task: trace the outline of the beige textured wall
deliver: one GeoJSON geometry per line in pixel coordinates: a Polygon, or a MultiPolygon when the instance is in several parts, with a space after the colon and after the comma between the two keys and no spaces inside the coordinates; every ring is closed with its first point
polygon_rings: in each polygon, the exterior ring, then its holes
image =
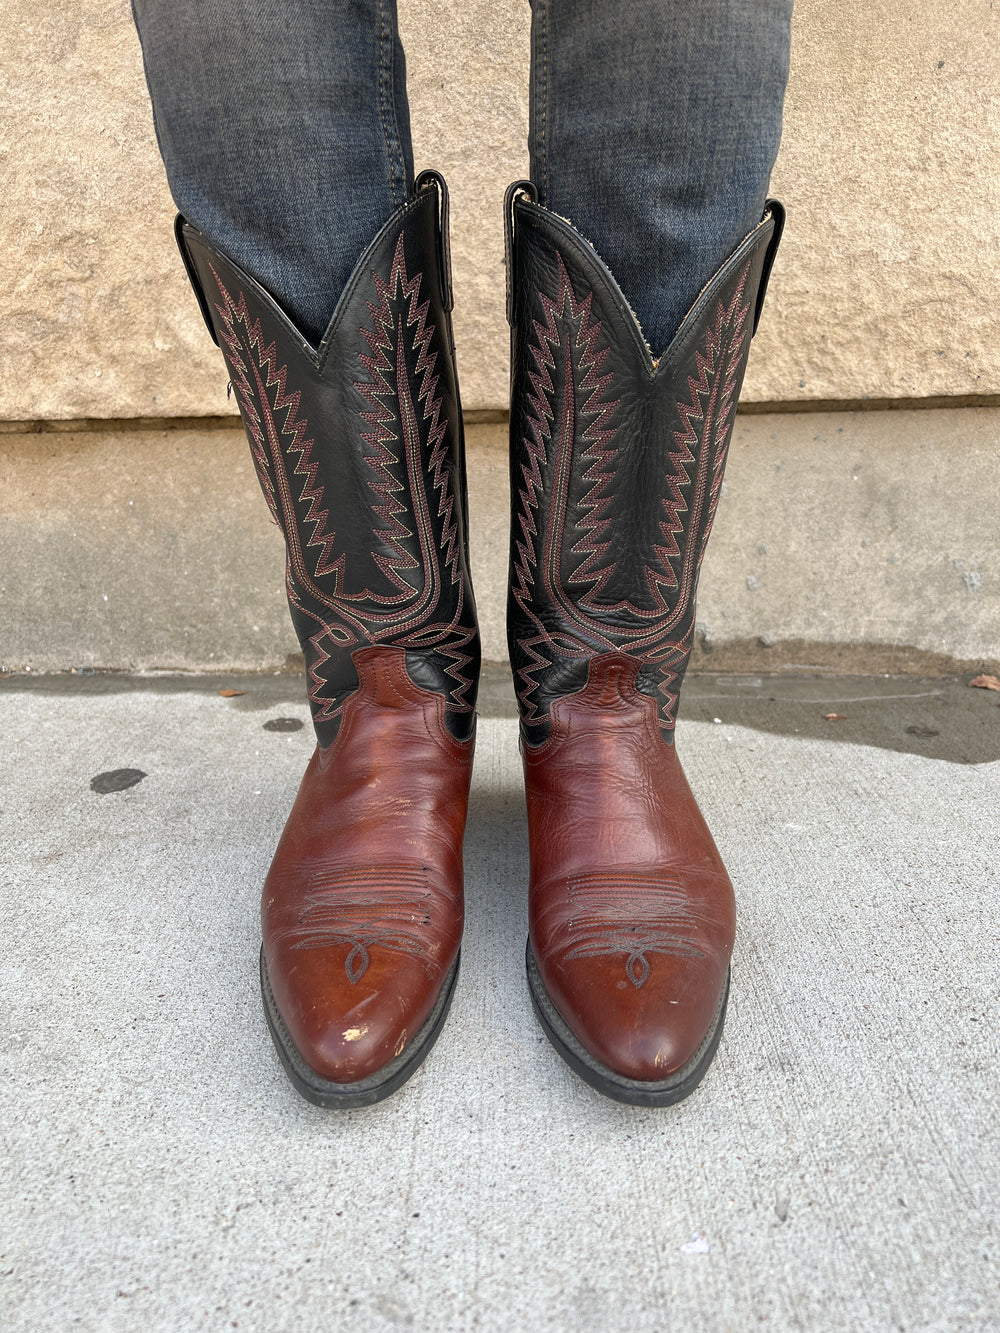
{"type": "MultiPolygon", "coordinates": [[[[1000,117],[996,70],[1000,9],[987,0],[903,0],[895,6],[872,6],[865,0],[798,0],[785,139],[773,186],[789,207],[790,225],[747,385],[750,400],[807,404],[819,400],[1000,394],[1000,341],[996,337],[996,261],[1000,248],[1000,117]]],[[[156,152],[136,41],[125,0],[7,0],[0,70],[0,159],[4,236],[0,256],[0,420],[228,414],[223,374],[180,273],[169,232],[172,210],[156,152]]],[[[467,408],[503,407],[506,399],[506,334],[502,306],[501,196],[505,184],[526,167],[527,0],[464,0],[445,9],[431,0],[399,0],[411,71],[411,97],[418,165],[441,165],[453,183],[459,357],[467,408]]]]}
{"type": "Polygon", "coordinates": [[[890,6],[859,0],[798,0],[793,28],[792,74],[786,99],[784,138],[771,187],[788,205],[790,223],[747,384],[747,397],[776,401],[981,395],[1000,393],[1000,346],[997,339],[997,284],[1000,247],[1000,7],[991,0],[899,0],[890,6]]]}

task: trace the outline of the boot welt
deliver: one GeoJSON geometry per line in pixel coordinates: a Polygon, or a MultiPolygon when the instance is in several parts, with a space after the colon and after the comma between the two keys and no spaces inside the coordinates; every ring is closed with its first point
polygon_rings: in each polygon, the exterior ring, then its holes
{"type": "Polygon", "coordinates": [[[697,1051],[684,1066],[662,1081],[639,1081],[622,1076],[601,1063],[585,1048],[560,1015],[545,989],[529,939],[526,948],[526,964],[529,989],[535,1013],[545,1034],[555,1049],[571,1068],[594,1089],[614,1100],[631,1105],[663,1107],[681,1101],[692,1093],[701,1081],[713,1060],[721,1038],[728,1000],[731,969],[727,973],[724,990],[710,1028],[697,1051]]]}
{"type": "Polygon", "coordinates": [[[449,1011],[459,971],[460,955],[456,960],[446,978],[430,1015],[401,1053],[375,1074],[353,1083],[338,1083],[324,1079],[309,1067],[294,1044],[274,1000],[262,945],[260,956],[260,983],[265,1014],[272,1039],[284,1069],[296,1090],[312,1104],[325,1108],[354,1109],[372,1105],[388,1097],[413,1075],[422,1063],[438,1036],[449,1011]]]}

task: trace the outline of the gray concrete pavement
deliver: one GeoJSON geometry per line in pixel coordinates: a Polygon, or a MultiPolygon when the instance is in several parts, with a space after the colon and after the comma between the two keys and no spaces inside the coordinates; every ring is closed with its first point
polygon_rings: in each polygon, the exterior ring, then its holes
{"type": "Polygon", "coordinates": [[[678,744],[737,886],[741,914],[730,1015],[717,1062],[696,1095],[669,1111],[626,1108],[601,1099],[564,1068],[535,1025],[523,978],[525,841],[514,725],[497,682],[488,689],[467,847],[468,929],[455,1008],[428,1063],[398,1095],[373,1109],[337,1115],[308,1106],[289,1087],[271,1047],[256,994],[257,892],[311,744],[310,731],[265,731],[266,720],[308,717],[292,679],[250,677],[232,682],[247,693],[226,701],[214,681],[0,682],[0,870],[4,907],[0,1325],[9,1330],[529,1330],[994,1330],[1000,1328],[996,854],[1000,761],[1000,696],[934,682],[690,681],[678,744]],[[123,767],[147,775],[130,789],[100,795],[89,788],[95,774],[123,767]]]}

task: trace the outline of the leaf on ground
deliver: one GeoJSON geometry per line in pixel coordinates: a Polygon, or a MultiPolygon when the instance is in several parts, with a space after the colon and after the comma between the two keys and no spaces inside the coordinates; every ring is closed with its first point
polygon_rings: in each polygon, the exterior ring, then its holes
{"type": "Polygon", "coordinates": [[[1000,691],[1000,680],[995,676],[983,674],[972,679],[968,682],[969,688],[981,688],[994,691],[1000,691]]]}
{"type": "Polygon", "coordinates": [[[219,691],[220,696],[224,698],[230,698],[242,696],[246,692],[228,688],[224,688],[219,691]]]}

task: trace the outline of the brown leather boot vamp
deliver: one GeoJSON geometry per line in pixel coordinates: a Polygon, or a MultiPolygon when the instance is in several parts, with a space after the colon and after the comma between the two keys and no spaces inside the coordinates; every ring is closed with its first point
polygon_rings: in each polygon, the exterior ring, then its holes
{"type": "Polygon", "coordinates": [[[414,685],[407,675],[402,649],[375,647],[354,652],[360,686],[345,707],[337,739],[325,750],[317,748],[306,772],[264,886],[262,901],[262,981],[269,1025],[286,1069],[302,1095],[322,1105],[364,1105],[378,1100],[409,1077],[429,1049],[445,1018],[456,978],[462,927],[462,844],[472,763],[473,740],[459,742],[446,729],[442,696],[414,685]]]}
{"type": "Polygon", "coordinates": [[[687,1096],[708,1068],[722,1029],[735,924],[735,902],[731,883],[685,778],[674,746],[663,743],[654,700],[634,689],[639,663],[623,654],[608,654],[592,660],[586,689],[553,702],[551,737],[540,747],[523,747],[531,853],[529,979],[537,1014],[562,1055],[588,1082],[617,1099],[660,1106],[687,1096]]]}

